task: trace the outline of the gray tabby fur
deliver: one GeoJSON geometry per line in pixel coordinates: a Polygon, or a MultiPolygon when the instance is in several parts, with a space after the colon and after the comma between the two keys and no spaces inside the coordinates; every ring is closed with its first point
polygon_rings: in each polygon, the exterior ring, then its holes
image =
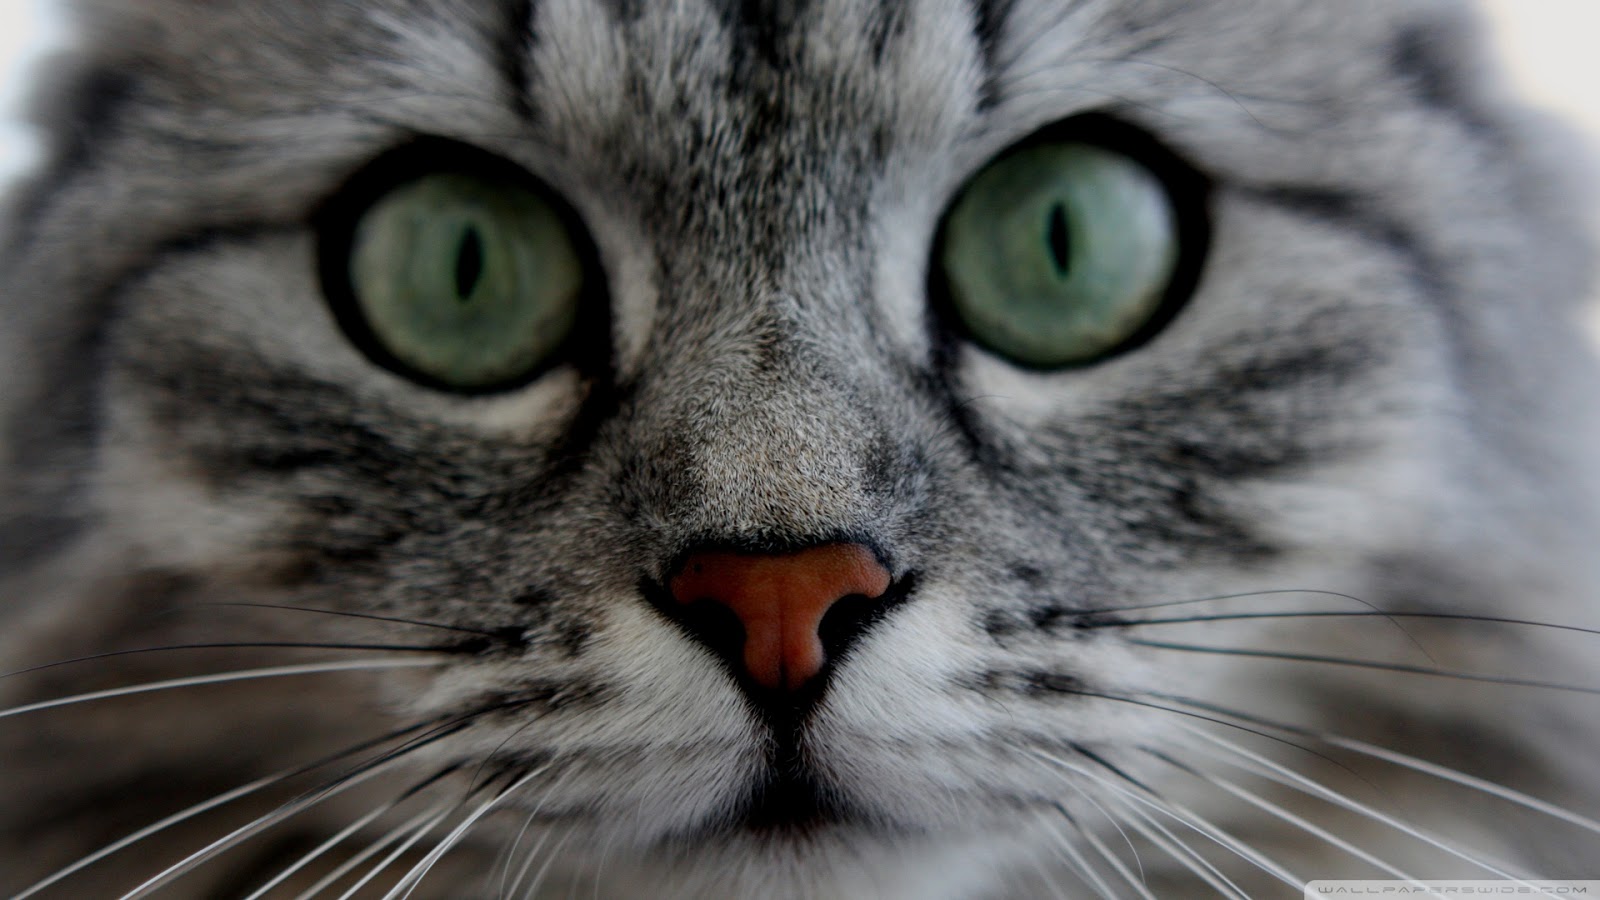
{"type": "MultiPolygon", "coordinates": [[[[557,897],[1093,897],[1073,858],[1088,858],[1118,895],[1134,893],[1094,844],[1132,861],[1118,818],[1157,897],[1201,896],[1208,888],[1147,838],[1142,809],[1251,893],[1293,895],[1259,868],[1134,800],[1112,766],[1305,878],[1383,876],[1381,871],[1149,752],[1245,786],[1421,877],[1481,877],[1484,871],[1413,838],[1238,770],[1194,729],[1240,744],[1465,849],[1541,877],[1599,876],[1595,831],[1300,735],[1264,741],[1175,696],[1378,744],[1549,799],[1581,816],[1600,815],[1600,699],[1582,692],[1154,648],[1132,639],[1370,659],[1598,687],[1597,636],[1499,624],[1371,618],[1286,618],[1098,629],[1074,611],[1280,589],[1344,591],[1377,608],[1500,616],[1600,628],[1596,372],[1577,327],[1590,272],[1562,138],[1503,99],[1460,3],[1383,0],[677,0],[273,0],[99,0],[79,4],[84,46],[59,64],[39,106],[54,138],[53,162],[12,198],[1,267],[0,669],[165,643],[254,641],[430,643],[436,629],[217,603],[279,604],[448,623],[501,635],[425,668],[288,677],[150,693],[0,719],[0,893],[9,893],[170,812],[407,724],[520,698],[169,884],[157,896],[242,896],[324,839],[448,764],[463,763],[429,797],[465,797],[470,780],[541,771],[422,882],[416,897],[497,896],[500,863],[557,897]],[[594,234],[612,290],[614,379],[560,369],[514,393],[466,400],[415,386],[368,363],[333,327],[316,280],[309,213],[363,163],[417,133],[460,139],[518,163],[564,193],[594,234]],[[1107,111],[1156,135],[1213,180],[1213,247],[1196,297],[1151,344],[1088,369],[1023,372],[970,345],[936,350],[923,291],[931,237],[954,190],[996,153],[1050,121],[1107,111]],[[841,536],[872,540],[918,587],[842,661],[801,745],[819,785],[855,814],[803,834],[728,823],[764,770],[769,738],[719,664],[644,603],[638,586],[697,540],[786,547],[841,536]]],[[[416,654],[262,649],[137,654],[0,679],[4,706],[145,681],[329,659],[434,659],[416,654]]],[[[162,832],[43,895],[111,897],[317,783],[302,779],[162,832]]],[[[1146,616],[1369,609],[1335,597],[1277,594],[1152,610],[1146,616]]],[[[304,871],[321,873],[427,805],[388,814],[304,871]]],[[[442,828],[390,872],[419,862],[442,828]]]]}

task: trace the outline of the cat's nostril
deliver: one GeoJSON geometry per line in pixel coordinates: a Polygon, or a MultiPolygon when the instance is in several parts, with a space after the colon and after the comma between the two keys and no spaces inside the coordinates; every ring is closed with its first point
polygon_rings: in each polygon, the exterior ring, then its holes
{"type": "Polygon", "coordinates": [[[893,578],[869,547],[852,543],[829,543],[784,554],[748,554],[725,551],[692,553],[668,581],[668,590],[677,605],[677,616],[700,638],[764,689],[796,691],[820,673],[827,661],[828,645],[838,646],[876,618],[862,613],[887,595],[893,578]],[[843,615],[828,616],[837,606],[843,615]]]}

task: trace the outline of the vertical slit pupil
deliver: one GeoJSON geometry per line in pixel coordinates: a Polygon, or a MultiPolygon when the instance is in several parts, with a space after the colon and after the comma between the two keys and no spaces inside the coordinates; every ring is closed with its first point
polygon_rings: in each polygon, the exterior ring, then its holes
{"type": "Polygon", "coordinates": [[[1048,226],[1048,241],[1054,266],[1059,277],[1064,277],[1069,273],[1071,248],[1069,231],[1064,205],[1058,202],[1052,206],[1048,226]]]}
{"type": "Polygon", "coordinates": [[[484,250],[481,237],[476,227],[468,227],[463,235],[456,254],[455,282],[458,298],[463,301],[470,299],[482,276],[484,259],[484,250]]]}

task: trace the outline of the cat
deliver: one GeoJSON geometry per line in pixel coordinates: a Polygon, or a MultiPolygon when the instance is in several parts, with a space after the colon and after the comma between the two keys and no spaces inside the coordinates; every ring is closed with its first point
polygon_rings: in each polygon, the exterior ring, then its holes
{"type": "Polygon", "coordinates": [[[367,0],[86,0],[75,7],[80,39],[39,90],[51,161],[12,196],[4,221],[0,498],[0,893],[23,897],[752,897],[773,898],[1295,897],[1312,878],[1600,878],[1600,491],[1595,363],[1580,331],[1591,257],[1569,139],[1507,97],[1491,71],[1472,9],[1443,0],[367,0]]]}

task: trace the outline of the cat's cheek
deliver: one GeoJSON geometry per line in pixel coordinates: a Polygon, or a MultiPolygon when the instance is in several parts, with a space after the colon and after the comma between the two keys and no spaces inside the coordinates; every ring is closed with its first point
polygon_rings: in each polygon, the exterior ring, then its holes
{"type": "Polygon", "coordinates": [[[106,532],[123,536],[127,548],[148,565],[209,572],[269,569],[279,560],[261,549],[273,545],[294,520],[294,503],[284,493],[259,485],[221,494],[202,464],[192,457],[139,398],[121,398],[107,428],[108,439],[99,452],[100,466],[96,487],[96,504],[106,532]]]}
{"type": "Polygon", "coordinates": [[[540,700],[511,710],[439,751],[443,758],[523,758],[549,766],[548,788],[529,800],[582,817],[618,817],[640,842],[654,841],[671,832],[690,830],[734,807],[752,789],[763,769],[765,740],[758,722],[731,679],[716,659],[631,594],[588,598],[593,631],[580,656],[568,657],[547,647],[532,646],[516,658],[490,663],[466,663],[443,669],[422,691],[390,693],[390,705],[408,716],[432,716],[535,697],[540,700]]]}

